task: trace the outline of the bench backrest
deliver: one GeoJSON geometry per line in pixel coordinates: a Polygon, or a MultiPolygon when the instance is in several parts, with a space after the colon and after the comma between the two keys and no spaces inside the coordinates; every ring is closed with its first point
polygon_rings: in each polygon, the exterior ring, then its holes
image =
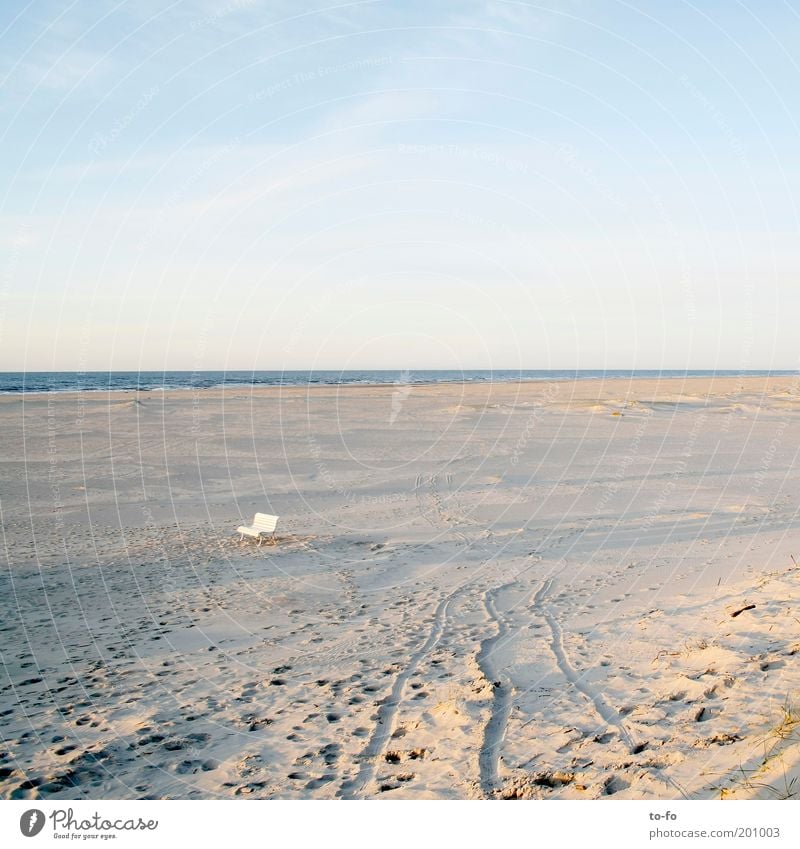
{"type": "Polygon", "coordinates": [[[260,513],[256,513],[253,522],[253,527],[259,531],[264,532],[275,532],[279,517],[274,515],[260,513]]]}

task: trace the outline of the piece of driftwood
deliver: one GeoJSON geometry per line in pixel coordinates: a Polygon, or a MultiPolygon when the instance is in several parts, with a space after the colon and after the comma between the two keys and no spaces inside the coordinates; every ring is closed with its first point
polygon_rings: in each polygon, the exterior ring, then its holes
{"type": "Polygon", "coordinates": [[[730,614],[732,618],[738,617],[741,613],[755,608],[757,606],[754,604],[748,604],[734,611],[730,614]]]}

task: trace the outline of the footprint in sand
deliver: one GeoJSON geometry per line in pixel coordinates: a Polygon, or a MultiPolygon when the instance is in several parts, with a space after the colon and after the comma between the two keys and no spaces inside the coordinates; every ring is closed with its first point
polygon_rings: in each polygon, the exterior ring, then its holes
{"type": "Polygon", "coordinates": [[[614,795],[630,787],[630,783],[618,776],[610,776],[605,781],[602,788],[602,794],[606,796],[614,795]]]}

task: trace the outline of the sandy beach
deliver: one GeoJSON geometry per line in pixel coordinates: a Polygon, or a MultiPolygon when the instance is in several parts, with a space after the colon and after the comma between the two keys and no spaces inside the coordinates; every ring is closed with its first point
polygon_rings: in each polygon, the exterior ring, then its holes
{"type": "Polygon", "coordinates": [[[0,720],[0,794],[4,798],[580,798],[786,798],[800,792],[800,486],[800,379],[786,377],[295,388],[0,396],[2,522],[0,720]],[[274,545],[241,541],[234,529],[260,511],[281,515],[274,545]]]}

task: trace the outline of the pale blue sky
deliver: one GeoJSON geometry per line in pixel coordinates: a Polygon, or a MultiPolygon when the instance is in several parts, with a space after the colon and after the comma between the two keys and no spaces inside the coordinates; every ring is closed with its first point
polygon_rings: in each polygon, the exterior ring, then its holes
{"type": "Polygon", "coordinates": [[[0,4],[0,368],[5,370],[287,368],[798,368],[798,261],[800,9],[789,2],[618,2],[362,2],[337,4],[258,0],[5,3],[0,4]]]}

